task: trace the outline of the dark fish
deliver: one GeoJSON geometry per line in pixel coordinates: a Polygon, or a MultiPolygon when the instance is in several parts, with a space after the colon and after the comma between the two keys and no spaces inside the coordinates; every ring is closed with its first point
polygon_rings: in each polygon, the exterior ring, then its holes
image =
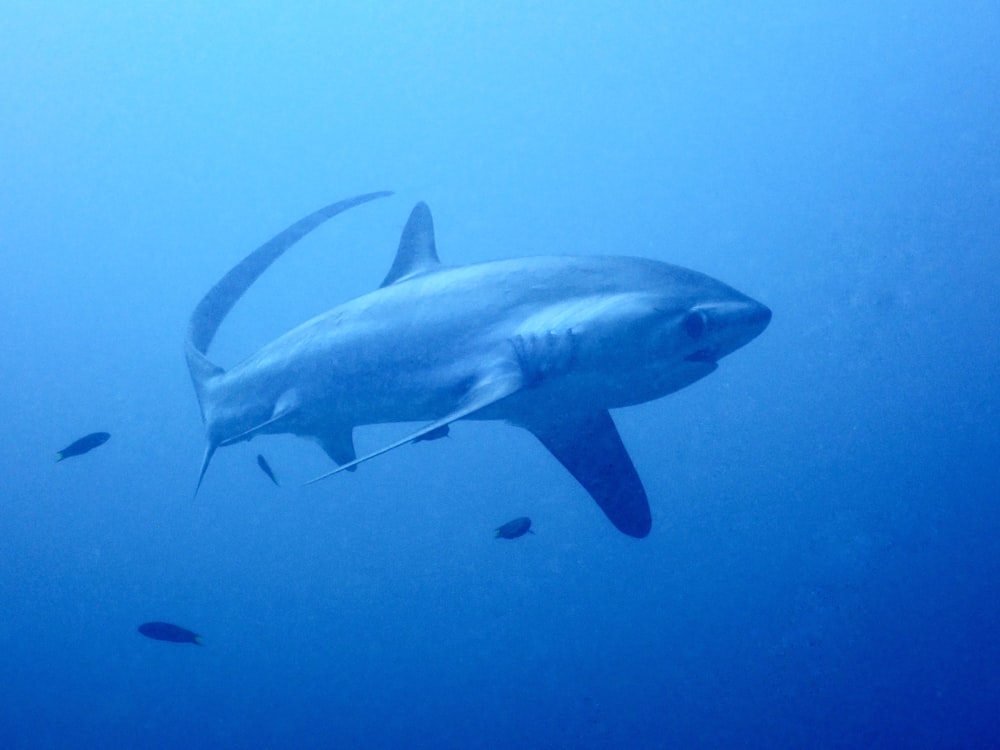
{"type": "Polygon", "coordinates": [[[162,622],[150,622],[142,624],[138,628],[138,632],[152,639],[181,643],[192,643],[196,645],[202,645],[200,636],[191,631],[173,624],[162,622]]]}
{"type": "Polygon", "coordinates": [[[261,469],[272,481],[276,486],[280,486],[280,485],[268,463],[262,455],[258,454],[257,459],[257,464],[261,469]]]}
{"type": "Polygon", "coordinates": [[[87,435],[75,441],[65,448],[60,451],[56,454],[56,463],[67,458],[82,455],[107,442],[110,438],[110,434],[106,432],[96,432],[87,435]]]}
{"type": "Polygon", "coordinates": [[[495,530],[495,534],[496,538],[513,539],[522,536],[527,533],[535,533],[530,531],[531,519],[527,517],[519,517],[504,524],[495,530]]]}

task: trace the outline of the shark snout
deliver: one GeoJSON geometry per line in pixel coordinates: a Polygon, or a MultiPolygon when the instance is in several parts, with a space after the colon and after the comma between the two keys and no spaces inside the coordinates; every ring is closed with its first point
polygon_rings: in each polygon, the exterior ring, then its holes
{"type": "Polygon", "coordinates": [[[753,332],[750,338],[754,338],[765,330],[769,324],[772,316],[772,311],[766,306],[751,299],[747,304],[747,310],[744,315],[745,325],[753,332]]]}
{"type": "Polygon", "coordinates": [[[688,335],[697,342],[697,348],[684,359],[694,362],[715,362],[740,348],[762,333],[769,324],[772,314],[768,307],[749,298],[697,306],[686,317],[683,324],[688,335]]]}
{"type": "Polygon", "coordinates": [[[734,305],[726,314],[725,333],[720,356],[724,356],[742,347],[761,334],[769,325],[772,315],[771,310],[766,306],[750,298],[734,305]]]}

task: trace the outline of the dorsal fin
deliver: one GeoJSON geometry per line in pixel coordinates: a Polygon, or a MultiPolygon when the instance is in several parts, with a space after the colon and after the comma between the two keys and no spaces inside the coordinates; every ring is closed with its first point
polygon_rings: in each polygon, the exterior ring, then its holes
{"type": "Polygon", "coordinates": [[[385,287],[416,275],[435,270],[441,265],[437,255],[432,217],[428,206],[422,200],[414,207],[402,233],[394,262],[380,287],[385,287]]]}

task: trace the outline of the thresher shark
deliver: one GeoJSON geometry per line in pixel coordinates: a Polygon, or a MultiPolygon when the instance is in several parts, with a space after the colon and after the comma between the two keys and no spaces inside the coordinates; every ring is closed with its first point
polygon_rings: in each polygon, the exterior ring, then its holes
{"type": "Polygon", "coordinates": [[[336,214],[391,193],[377,192],[333,203],[298,221],[239,262],[200,301],[190,319],[185,353],[206,429],[207,446],[198,480],[199,488],[215,449],[265,434],[288,433],[314,439],[338,466],[319,480],[411,442],[442,436],[457,419],[501,420],[528,430],[577,480],[620,532],[642,538],[651,531],[651,515],[645,490],[608,410],[651,401],[686,387],[716,370],[720,359],[751,341],[767,327],[772,313],[766,306],[703,274],[653,260],[627,257],[549,256],[510,259],[465,266],[445,266],[438,259],[430,210],[422,201],[415,206],[404,229],[392,267],[378,289],[327,311],[272,341],[240,364],[226,371],[206,358],[215,333],[236,302],[269,266],[302,237],[336,214]],[[357,426],[395,422],[424,424],[397,441],[357,458],[352,433],[357,426]]]}

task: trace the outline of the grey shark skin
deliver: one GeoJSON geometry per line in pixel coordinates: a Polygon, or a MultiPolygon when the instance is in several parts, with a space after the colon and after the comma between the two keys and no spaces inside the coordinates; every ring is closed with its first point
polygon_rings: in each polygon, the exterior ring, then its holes
{"type": "Polygon", "coordinates": [[[373,193],[326,206],[290,227],[236,265],[198,304],[189,326],[186,354],[206,429],[208,444],[198,485],[216,448],[264,434],[289,433],[314,439],[339,467],[320,479],[421,438],[440,436],[445,426],[459,419],[502,420],[529,430],[573,474],[618,529],[636,538],[648,535],[652,521],[645,491],[608,411],[666,396],[714,372],[720,359],[751,341],[767,327],[772,313],[765,306],[706,275],[653,260],[624,257],[544,256],[448,267],[438,261],[430,210],[418,202],[404,229],[394,263],[379,289],[343,304],[291,330],[227,372],[205,358],[214,333],[237,300],[273,261],[305,234],[335,214],[389,193],[373,193]],[[423,422],[423,427],[372,453],[357,459],[352,437],[355,426],[397,422],[423,422]]]}

